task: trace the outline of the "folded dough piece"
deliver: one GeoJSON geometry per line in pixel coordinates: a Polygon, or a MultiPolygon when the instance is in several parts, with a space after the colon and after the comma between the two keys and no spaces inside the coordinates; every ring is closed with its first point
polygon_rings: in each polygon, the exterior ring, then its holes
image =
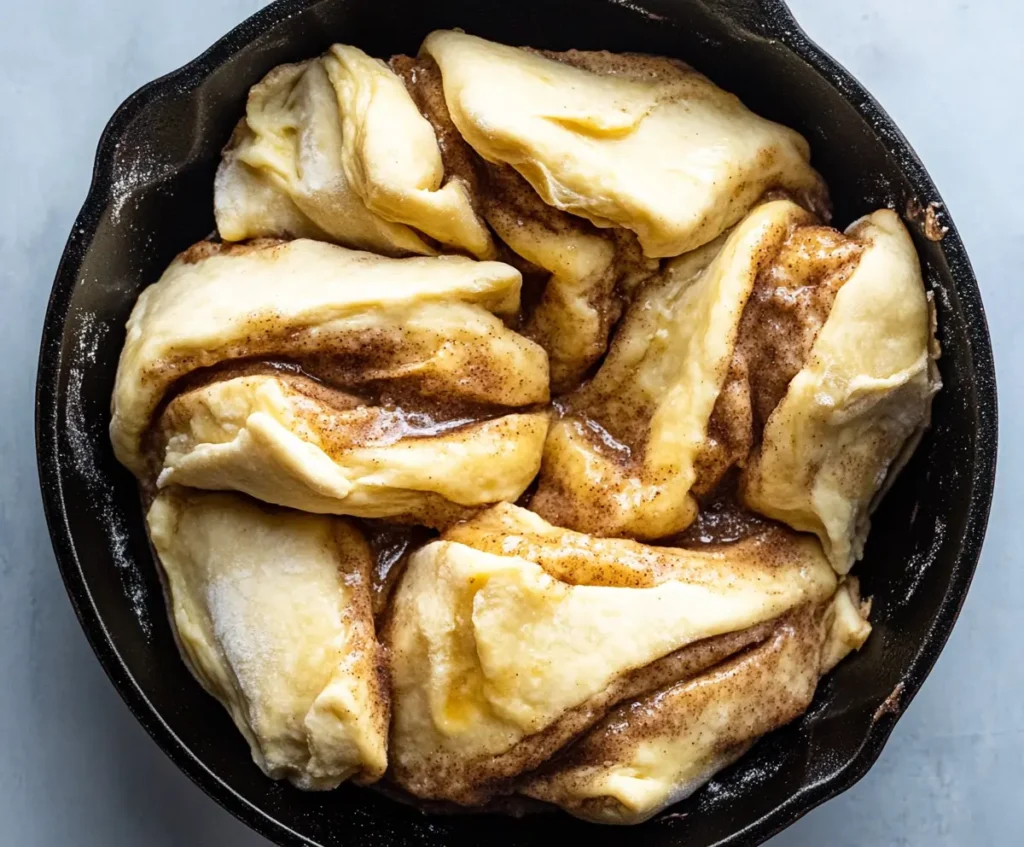
{"type": "Polygon", "coordinates": [[[399,78],[383,63],[350,46],[334,45],[323,58],[277,67],[250,91],[245,115],[225,150],[215,183],[215,212],[220,235],[230,242],[265,236],[309,237],[336,241],[344,245],[390,255],[435,255],[439,246],[485,258],[494,256],[494,245],[486,227],[473,210],[465,185],[457,178],[446,180],[436,137],[428,122],[422,117],[399,78]]]}
{"type": "Polygon", "coordinates": [[[781,618],[765,640],[704,673],[615,708],[559,758],[526,780],[519,790],[528,796],[553,803],[579,817],[599,823],[632,824],[644,821],[675,802],[685,799],[723,768],[735,761],[761,736],[799,717],[810,705],[820,676],[847,654],[861,646],[871,631],[854,582],[841,586],[831,602],[803,607],[781,618]]]}
{"type": "Polygon", "coordinates": [[[148,471],[142,440],[160,403],[181,379],[203,369],[252,359],[297,362],[340,386],[386,386],[392,392],[408,391],[451,405],[470,403],[510,409],[548,400],[547,359],[542,348],[507,328],[499,316],[513,316],[519,305],[520,274],[508,265],[456,257],[392,259],[307,240],[230,245],[201,243],[177,257],[158,282],[142,292],[130,317],[115,384],[110,431],[117,458],[139,477],[148,471]]]}
{"type": "Polygon", "coordinates": [[[171,615],[184,659],[203,686],[224,705],[251,747],[253,759],[270,778],[286,778],[303,789],[330,789],[350,778],[363,783],[376,781],[386,769],[389,696],[370,606],[370,551],[357,529],[342,520],[264,508],[238,495],[161,492],[148,512],[149,533],[166,577],[171,615]]]}
{"type": "Polygon", "coordinates": [[[847,234],[867,245],[850,279],[842,286],[801,370],[790,381],[784,397],[768,418],[760,445],[744,475],[740,490],[745,503],[751,508],[799,529],[817,533],[836,571],[845,574],[862,555],[869,529],[871,508],[912,453],[929,422],[932,397],[940,386],[929,305],[917,255],[910,237],[896,213],[882,209],[852,225],[847,234]]]}
{"type": "Polygon", "coordinates": [[[436,60],[443,77],[445,99],[452,119],[462,136],[485,160],[515,167],[547,204],[587,219],[600,227],[619,226],[636,233],[647,257],[674,257],[703,245],[737,222],[769,188],[789,191],[814,207],[825,204],[822,179],[809,165],[809,146],[797,132],[754,115],[737,99],[681,63],[661,57],[572,52],[550,56],[498,44],[456,31],[436,31],[426,38],[420,52],[436,60]]]}
{"type": "MultiPolygon", "coordinates": [[[[470,191],[476,207],[502,242],[530,265],[548,275],[541,297],[527,316],[524,333],[542,345],[550,356],[552,392],[560,394],[577,386],[587,369],[606,351],[610,329],[621,314],[622,305],[639,283],[657,271],[659,262],[644,257],[635,235],[623,229],[599,229],[588,221],[547,204],[517,171],[508,165],[484,161],[463,139],[452,121],[445,100],[440,70],[431,57],[396,56],[390,61],[440,140],[446,173],[457,174],[470,191]]],[[[569,54],[550,54],[556,58],[569,54]]]]}
{"type": "Polygon", "coordinates": [[[550,358],[552,392],[559,395],[577,387],[590,367],[606,352],[611,329],[622,313],[623,306],[640,284],[658,271],[658,262],[644,258],[634,235],[622,230],[598,230],[586,221],[548,207],[516,172],[509,168],[490,165],[488,182],[493,200],[483,205],[488,222],[507,247],[549,275],[539,301],[528,317],[522,332],[543,346],[550,358]]]}
{"type": "Polygon", "coordinates": [[[465,516],[468,508],[519,498],[538,472],[548,423],[547,412],[512,414],[481,420],[432,421],[424,416],[373,406],[301,376],[264,373],[213,382],[180,395],[169,403],[156,427],[162,464],[157,486],[177,484],[204,489],[235,489],[268,502],[312,512],[353,515],[366,518],[400,517],[439,527],[465,516]]]}
{"type": "Polygon", "coordinates": [[[837,582],[815,539],[776,529],[727,547],[692,550],[646,547],[625,539],[594,539],[551,527],[524,510],[505,504],[433,541],[412,556],[395,594],[383,637],[390,655],[394,712],[391,741],[391,774],[403,788],[420,797],[479,804],[495,793],[510,790],[512,780],[533,769],[599,719],[617,703],[686,678],[765,637],[764,625],[805,603],[821,603],[833,595],[837,582]]]}
{"type": "Polygon", "coordinates": [[[660,278],[645,285],[619,326],[609,354],[593,379],[565,400],[563,417],[552,424],[547,442],[539,487],[530,506],[555,524],[601,535],[624,535],[642,539],[664,538],[687,527],[698,513],[694,494],[709,491],[731,464],[744,461],[752,440],[752,394],[762,373],[780,369],[778,350],[770,342],[782,338],[784,347],[791,335],[743,324],[746,308],[757,288],[777,291],[780,271],[798,276],[791,288],[814,287],[848,271],[849,251],[827,251],[824,258],[809,255],[804,236],[843,236],[817,225],[813,215],[790,201],[778,200],[758,206],[729,235],[669,263],[660,278]],[[755,350],[748,350],[742,336],[751,334],[755,350]]]}

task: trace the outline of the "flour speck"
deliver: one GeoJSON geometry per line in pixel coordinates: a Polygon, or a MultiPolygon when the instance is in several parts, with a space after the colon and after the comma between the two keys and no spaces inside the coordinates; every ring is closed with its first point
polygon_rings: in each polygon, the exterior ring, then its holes
{"type": "Polygon", "coordinates": [[[65,431],[68,441],[72,466],[92,494],[87,508],[93,510],[108,533],[108,546],[123,588],[144,636],[148,639],[153,628],[146,609],[147,591],[142,575],[130,554],[128,542],[129,534],[122,515],[115,506],[112,490],[105,481],[97,460],[101,440],[106,438],[106,429],[99,423],[104,417],[94,413],[90,419],[83,391],[84,382],[89,376],[89,368],[96,364],[99,347],[109,330],[107,325],[97,320],[94,314],[83,315],[75,345],[74,366],[70,368],[67,387],[65,431]]]}

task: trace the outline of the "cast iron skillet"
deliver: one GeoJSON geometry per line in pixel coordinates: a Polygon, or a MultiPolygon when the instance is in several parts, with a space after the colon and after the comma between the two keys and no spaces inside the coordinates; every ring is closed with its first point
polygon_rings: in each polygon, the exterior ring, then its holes
{"type": "MultiPolygon", "coordinates": [[[[333,42],[354,43],[377,55],[414,51],[427,31],[456,25],[484,37],[539,47],[644,51],[684,58],[765,115],[795,127],[811,139],[816,163],[832,187],[838,226],[883,205],[901,211],[940,200],[937,190],[902,135],[863,87],[803,35],[781,0],[533,0],[499,3],[450,0],[281,0],[251,17],[188,66],[142,88],[119,107],[101,138],[91,189],[69,239],[53,287],[42,338],[37,387],[37,445],[41,485],[54,549],[72,602],[102,665],[135,715],[172,759],[215,799],[261,834],[288,845],[527,845],[584,838],[595,844],[618,842],[625,832],[581,823],[561,813],[506,820],[485,816],[429,817],[371,791],[344,787],[329,794],[306,794],[262,777],[223,709],[202,691],[178,658],[147,540],[134,479],[115,461],[106,435],[111,391],[126,319],[139,291],[157,278],[176,253],[212,231],[212,180],[220,149],[242,111],[246,90],[273,66],[317,54],[333,42]]],[[[824,681],[808,715],[770,737],[694,797],[627,834],[633,845],[757,844],[864,776],[942,649],[965,597],[980,552],[993,486],[996,451],[996,395],[991,349],[978,288],[957,232],[945,215],[946,237],[933,242],[910,214],[909,223],[938,307],[944,387],[935,404],[933,428],[876,515],[866,557],[856,570],[874,603],[874,633],[865,648],[824,681]]]]}

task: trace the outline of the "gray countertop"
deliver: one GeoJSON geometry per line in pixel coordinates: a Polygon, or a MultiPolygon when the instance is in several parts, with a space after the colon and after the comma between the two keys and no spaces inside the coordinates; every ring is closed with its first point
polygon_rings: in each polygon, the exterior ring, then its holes
{"type": "MultiPolygon", "coordinates": [[[[266,844],[210,801],[171,764],[129,714],[90,651],[62,587],[44,524],[35,469],[32,416],[37,344],[49,289],[63,245],[88,186],[95,147],[103,125],[119,103],[138,86],[186,62],[262,4],[257,0],[91,0],[37,0],[33,3],[0,0],[0,102],[5,106],[0,163],[0,529],[0,842],[28,847],[244,846],[266,844]]],[[[1012,503],[1024,500],[1024,454],[1013,435],[1024,411],[1024,334],[1016,324],[1024,314],[1020,263],[1024,248],[1024,179],[1021,168],[1024,6],[1004,0],[859,0],[790,0],[806,31],[872,90],[916,147],[955,216],[981,284],[995,346],[1001,405],[1001,452],[995,502],[981,566],[960,621],[934,672],[898,726],[877,765],[855,788],[818,809],[771,843],[776,846],[1017,845],[1024,843],[1024,674],[1016,639],[1024,598],[1021,548],[1014,554],[1012,503]]]]}

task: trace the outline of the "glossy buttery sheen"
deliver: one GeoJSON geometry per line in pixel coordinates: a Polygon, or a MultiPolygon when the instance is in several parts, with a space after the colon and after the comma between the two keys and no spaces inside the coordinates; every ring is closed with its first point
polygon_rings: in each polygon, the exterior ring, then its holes
{"type": "Polygon", "coordinates": [[[157,485],[184,484],[199,488],[239,490],[279,504],[312,511],[371,516],[410,516],[428,523],[440,517],[446,503],[464,507],[518,497],[536,473],[547,426],[547,412],[499,414],[547,400],[547,362],[543,349],[505,327],[498,315],[515,312],[519,299],[520,274],[507,265],[450,257],[395,260],[308,240],[227,247],[203,244],[177,258],[159,282],[143,292],[130,320],[114,393],[111,435],[119,459],[138,474],[149,473],[147,461],[156,461],[157,485]],[[399,393],[405,388],[449,406],[484,404],[498,412],[489,419],[425,438],[406,439],[400,427],[366,426],[368,416],[381,420],[380,411],[338,413],[321,391],[298,391],[304,383],[269,373],[227,380],[231,372],[212,372],[213,381],[175,397],[174,389],[187,376],[255,358],[282,359],[305,364],[355,384],[383,385],[399,393]],[[171,400],[157,425],[156,457],[148,458],[144,435],[164,400],[171,400]],[[481,484],[472,490],[457,481],[475,479],[481,484]]]}

